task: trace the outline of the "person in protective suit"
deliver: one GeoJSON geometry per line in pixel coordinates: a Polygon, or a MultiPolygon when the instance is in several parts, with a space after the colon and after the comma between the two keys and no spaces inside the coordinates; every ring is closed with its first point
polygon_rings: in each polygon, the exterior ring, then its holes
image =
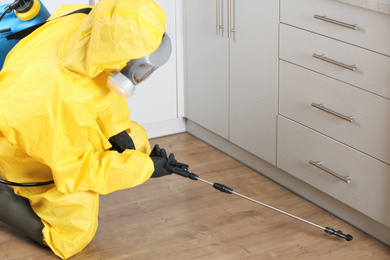
{"type": "MultiPolygon", "coordinates": [[[[53,184],[40,186],[24,187],[0,185],[0,221],[10,224],[41,244],[48,247],[58,256],[65,259],[81,251],[94,237],[97,227],[99,195],[133,187],[141,184],[151,177],[158,177],[170,174],[166,165],[180,165],[171,154],[168,158],[165,151],[156,146],[152,152],[144,129],[134,122],[130,121],[126,98],[119,96],[114,92],[127,93],[129,86],[116,88],[123,83],[117,73],[131,62],[155,52],[163,42],[165,27],[165,12],[151,0],[101,0],[88,14],[78,13],[66,15],[78,9],[92,6],[83,5],[63,6],[43,25],[19,42],[8,55],[0,74],[0,179],[18,183],[38,183],[54,180],[53,184]],[[117,90],[113,92],[108,85],[117,90]]],[[[138,66],[138,74],[146,76],[152,72],[147,66],[138,66]]],[[[135,85],[142,79],[134,75],[132,81],[135,85]]]]}

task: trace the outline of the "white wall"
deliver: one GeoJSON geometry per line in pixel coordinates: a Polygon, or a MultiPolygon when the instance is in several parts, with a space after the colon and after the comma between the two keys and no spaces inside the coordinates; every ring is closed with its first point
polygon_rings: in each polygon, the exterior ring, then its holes
{"type": "Polygon", "coordinates": [[[177,118],[177,111],[176,66],[176,32],[175,1],[158,0],[154,1],[163,8],[167,17],[166,33],[170,36],[172,43],[172,53],[168,62],[156,71],[146,80],[138,86],[134,96],[128,98],[128,103],[130,111],[130,115],[131,119],[143,125],[155,122],[170,120],[176,118],[177,118]]]}

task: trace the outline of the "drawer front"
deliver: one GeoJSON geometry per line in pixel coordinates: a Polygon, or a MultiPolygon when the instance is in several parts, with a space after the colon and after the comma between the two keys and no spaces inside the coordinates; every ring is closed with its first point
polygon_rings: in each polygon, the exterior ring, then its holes
{"type": "Polygon", "coordinates": [[[280,30],[280,58],[340,80],[351,84],[385,97],[390,98],[390,57],[386,56],[354,46],[286,25],[281,25],[280,30]],[[355,71],[339,65],[348,66],[356,66],[355,71]],[[318,56],[313,58],[313,55],[325,55],[324,57],[318,56]],[[332,61],[326,60],[331,59],[332,61]]]}
{"type": "Polygon", "coordinates": [[[357,88],[339,81],[289,63],[281,61],[280,66],[279,97],[279,113],[291,119],[355,148],[376,158],[390,164],[390,100],[357,88]]]}
{"type": "Polygon", "coordinates": [[[281,0],[281,22],[337,39],[390,56],[390,16],[385,14],[375,12],[345,4],[331,0],[281,0]],[[357,25],[357,29],[351,29],[346,25],[357,25]],[[320,19],[314,18],[314,15],[318,15],[320,19]],[[325,20],[319,20],[326,16],[325,20]],[[334,19],[337,23],[332,23],[334,19]]]}
{"type": "Polygon", "coordinates": [[[317,188],[372,218],[390,227],[390,209],[388,202],[390,195],[390,166],[374,159],[353,149],[281,116],[278,117],[278,149],[277,166],[298,178],[317,188]],[[350,183],[347,183],[340,179],[335,177],[324,170],[317,167],[323,167],[343,177],[350,176],[350,183]],[[309,163],[311,160],[314,164],[322,161],[322,164],[315,166],[309,163]]]}

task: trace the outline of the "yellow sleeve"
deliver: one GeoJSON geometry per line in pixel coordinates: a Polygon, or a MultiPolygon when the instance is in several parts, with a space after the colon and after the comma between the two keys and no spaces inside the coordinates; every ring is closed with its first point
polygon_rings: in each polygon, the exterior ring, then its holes
{"type": "Polygon", "coordinates": [[[153,163],[148,155],[142,153],[134,150],[127,150],[120,154],[115,151],[96,151],[90,146],[78,152],[74,152],[73,156],[58,157],[57,169],[52,173],[58,190],[64,193],[72,193],[81,191],[92,190],[100,194],[107,194],[115,191],[133,187],[142,184],[150,177],[154,170],[153,163]],[[80,161],[77,157],[82,158],[80,161]]]}
{"type": "MultiPolygon", "coordinates": [[[[118,103],[112,106],[108,106],[106,110],[110,111],[111,117],[103,117],[107,131],[110,124],[112,128],[109,130],[114,132],[103,133],[97,123],[89,119],[96,117],[94,108],[88,105],[71,102],[66,105],[62,106],[62,110],[57,117],[63,121],[61,129],[54,128],[47,134],[53,138],[56,145],[42,148],[39,152],[38,157],[44,155],[48,165],[52,168],[54,181],[61,192],[69,193],[88,190],[92,190],[101,194],[106,194],[114,191],[133,187],[143,183],[150,177],[154,170],[154,165],[148,154],[144,153],[143,150],[127,150],[122,153],[106,150],[111,146],[107,140],[109,137],[122,131],[125,125],[129,127],[128,120],[127,105],[125,101],[119,102],[114,93],[114,97],[112,102],[118,103]],[[90,134],[99,132],[100,138],[96,141],[90,134]],[[96,145],[100,140],[106,138],[104,145],[96,145]],[[124,116],[122,122],[118,114],[123,113],[124,116]],[[54,149],[57,151],[51,151],[46,149],[54,149]],[[52,158],[50,154],[56,155],[52,158]]],[[[135,138],[134,142],[139,143],[138,139],[147,139],[145,132],[137,133],[137,128],[131,128],[132,134],[135,138]]]]}
{"type": "MultiPolygon", "coordinates": [[[[58,99],[54,98],[50,103],[48,96],[36,92],[29,94],[34,96],[17,105],[18,109],[14,109],[9,113],[4,113],[4,119],[0,122],[8,122],[7,126],[1,127],[3,134],[11,144],[22,148],[27,155],[50,168],[58,190],[64,193],[69,193],[92,190],[101,194],[106,194],[114,191],[133,187],[142,183],[150,177],[154,170],[154,165],[148,154],[135,150],[131,150],[121,153],[105,150],[111,147],[108,141],[109,136],[104,135],[95,120],[98,114],[93,98],[82,98],[58,99]],[[97,139],[93,134],[99,136],[97,139]]],[[[7,105],[10,109],[16,107],[14,101],[7,105]]],[[[136,138],[146,138],[146,134],[142,133],[136,138]]]]}

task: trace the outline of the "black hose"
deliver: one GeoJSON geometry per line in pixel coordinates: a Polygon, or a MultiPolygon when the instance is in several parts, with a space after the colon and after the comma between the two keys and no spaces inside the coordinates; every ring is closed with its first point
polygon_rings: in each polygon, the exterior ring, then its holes
{"type": "Polygon", "coordinates": [[[34,187],[48,185],[49,185],[54,183],[53,179],[52,181],[43,182],[33,183],[19,183],[7,181],[0,179],[0,183],[11,186],[26,187],[34,187]]]}
{"type": "Polygon", "coordinates": [[[2,19],[7,13],[5,10],[0,16],[0,22],[2,19]]]}
{"type": "Polygon", "coordinates": [[[20,0],[15,0],[14,3],[11,4],[4,9],[4,11],[0,16],[0,22],[4,16],[8,13],[9,13],[16,8],[17,8],[17,7],[19,4],[20,0]]]}

